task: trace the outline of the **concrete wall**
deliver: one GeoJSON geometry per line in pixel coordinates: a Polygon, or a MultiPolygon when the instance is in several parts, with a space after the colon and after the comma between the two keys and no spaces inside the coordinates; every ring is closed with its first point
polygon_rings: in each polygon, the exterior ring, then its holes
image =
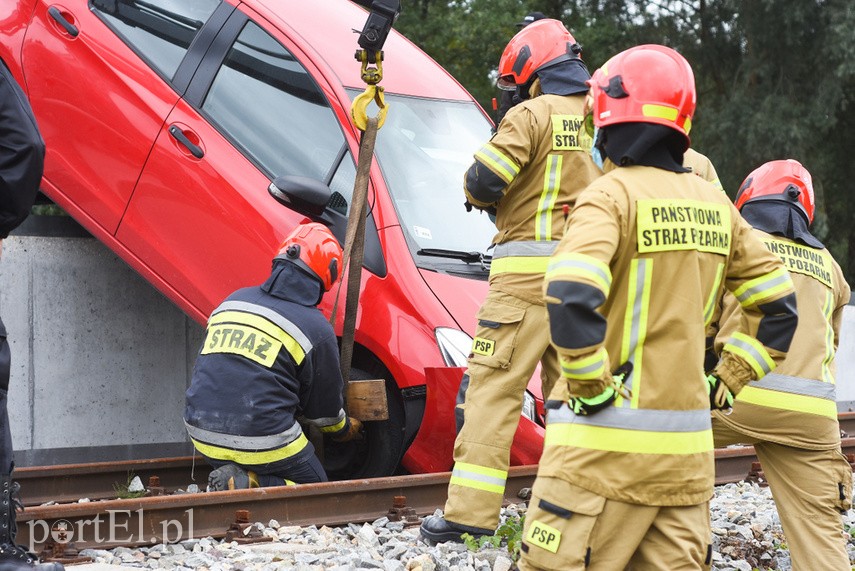
{"type": "Polygon", "coordinates": [[[844,308],[843,322],[841,328],[840,339],[836,356],[837,374],[837,391],[838,409],[842,411],[855,411],[855,306],[851,300],[849,305],[844,308]]]}
{"type": "Polygon", "coordinates": [[[188,445],[182,419],[185,392],[204,329],[186,316],[114,254],[67,218],[51,224],[53,236],[28,234],[28,224],[4,241],[0,269],[0,314],[7,328],[12,353],[9,410],[16,461],[18,466],[190,454],[192,448],[188,445]]]}

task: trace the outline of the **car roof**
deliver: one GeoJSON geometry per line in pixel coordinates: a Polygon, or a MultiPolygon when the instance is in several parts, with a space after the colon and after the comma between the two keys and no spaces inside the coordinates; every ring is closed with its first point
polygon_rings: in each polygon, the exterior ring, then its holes
{"type": "MultiPolygon", "coordinates": [[[[256,9],[284,30],[291,29],[315,50],[311,57],[321,57],[345,87],[364,89],[365,85],[360,78],[360,66],[353,55],[359,46],[357,42],[368,15],[368,11],[348,0],[243,0],[246,4],[256,9]]],[[[393,29],[390,33],[384,46],[383,77],[381,84],[388,93],[457,100],[473,100],[460,84],[438,64],[405,37],[393,29]]]]}

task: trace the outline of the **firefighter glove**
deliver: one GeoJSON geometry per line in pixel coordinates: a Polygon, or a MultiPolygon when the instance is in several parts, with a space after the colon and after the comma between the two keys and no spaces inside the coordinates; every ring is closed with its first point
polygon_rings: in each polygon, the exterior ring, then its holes
{"type": "Polygon", "coordinates": [[[358,419],[351,417],[348,420],[348,428],[340,434],[331,438],[336,442],[348,442],[362,439],[363,435],[362,436],[363,424],[358,419]]]}
{"type": "Polygon", "coordinates": [[[706,378],[711,410],[722,410],[728,413],[732,410],[732,407],[734,398],[731,392],[719,376],[710,373],[706,378]]]}
{"type": "Polygon", "coordinates": [[[612,375],[611,384],[601,393],[592,397],[573,397],[569,399],[568,404],[575,414],[580,415],[592,415],[612,405],[619,395],[625,398],[631,398],[631,392],[624,385],[632,371],[632,362],[626,362],[617,369],[612,375]]]}

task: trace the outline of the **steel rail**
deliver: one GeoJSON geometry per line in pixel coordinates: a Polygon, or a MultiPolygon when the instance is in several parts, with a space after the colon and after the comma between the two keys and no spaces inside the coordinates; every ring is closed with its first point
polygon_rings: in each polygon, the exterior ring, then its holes
{"type": "MultiPolygon", "coordinates": [[[[82,497],[100,501],[51,505],[30,505],[18,518],[18,542],[28,546],[43,544],[61,521],[78,548],[141,545],[209,536],[221,538],[234,523],[239,511],[248,510],[251,521],[277,520],[286,525],[333,525],[371,521],[388,513],[399,514],[402,496],[410,513],[420,516],[431,513],[445,502],[450,473],[426,474],[213,493],[169,495],[117,500],[112,490],[117,481],[125,482],[129,473],[139,475],[145,484],[147,477],[156,476],[166,491],[189,484],[194,460],[197,480],[205,483],[209,469],[199,458],[181,457],[168,459],[23,468],[16,470],[15,478],[20,481],[28,504],[53,500],[75,501],[82,497]]],[[[741,446],[716,450],[716,485],[740,481],[748,476],[757,461],[753,446],[741,446]]],[[[532,485],[536,472],[536,466],[511,467],[505,494],[506,501],[519,501],[519,491],[532,485]]],[[[841,413],[841,428],[847,433],[855,433],[855,413],[841,413]]],[[[844,453],[855,453],[855,439],[847,436],[842,441],[844,453]]]]}

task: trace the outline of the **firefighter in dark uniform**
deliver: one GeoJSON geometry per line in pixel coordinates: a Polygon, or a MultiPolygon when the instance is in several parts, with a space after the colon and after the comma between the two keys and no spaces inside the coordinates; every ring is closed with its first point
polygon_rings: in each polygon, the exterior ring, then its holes
{"type": "MultiPolygon", "coordinates": [[[[0,59],[0,256],[3,240],[26,219],[35,200],[43,173],[45,146],[26,96],[3,61],[0,59]]],[[[20,486],[11,479],[14,466],[13,452],[7,406],[7,399],[10,377],[10,353],[5,326],[0,320],[0,433],[0,524],[0,571],[35,569],[54,571],[65,569],[59,563],[36,564],[36,558],[23,547],[15,544],[16,530],[16,508],[22,507],[17,495],[20,486]]]]}
{"type": "MultiPolygon", "coordinates": [[[[715,446],[720,447],[735,444],[753,444],[772,493],[786,537],[794,571],[833,571],[850,568],[841,514],[851,508],[852,486],[852,469],[842,452],[835,388],[836,365],[835,361],[843,312],[851,292],[840,267],[825,247],[809,230],[816,209],[811,174],[797,160],[773,160],[760,166],[747,176],[736,197],[735,205],[767,247],[781,258],[791,275],[798,299],[799,323],[791,348],[784,363],[760,381],[746,386],[735,399],[731,415],[715,412],[713,419],[715,446]]],[[[719,350],[744,319],[737,299],[726,293],[715,346],[719,350]]]]}
{"type": "Polygon", "coordinates": [[[544,395],[560,375],[556,351],[549,344],[541,287],[548,260],[564,231],[565,209],[571,209],[581,191],[600,174],[590,155],[591,137],[580,130],[589,73],[579,56],[581,48],[561,21],[543,18],[526,26],[510,40],[499,63],[499,87],[512,90],[525,101],[510,108],[492,139],[479,150],[465,176],[464,190],[469,203],[494,215],[497,231],[491,264],[488,295],[478,311],[476,335],[458,397],[457,418],[460,429],[454,447],[454,465],[444,515],[424,519],[420,534],[432,541],[461,541],[461,533],[492,534],[499,521],[514,434],[519,422],[526,385],[540,363],[544,395]]]}
{"type": "Polygon", "coordinates": [[[708,569],[712,558],[709,505],[714,486],[714,450],[710,409],[724,409],[748,382],[763,377],[784,360],[798,322],[793,282],[780,260],[762,244],[722,191],[682,166],[696,100],[693,73],[687,61],[672,48],[644,44],[617,54],[596,71],[590,81],[595,158],[605,172],[579,196],[563,237],[551,259],[543,285],[552,342],[559,354],[562,373],[547,401],[547,423],[544,446],[523,531],[521,570],[608,571],[623,569],[708,569]],[[747,319],[724,344],[721,358],[708,378],[703,369],[706,328],[722,288],[735,292],[747,319]]]}
{"type": "Polygon", "coordinates": [[[342,262],[342,250],[334,236],[322,224],[310,223],[297,227],[284,241],[273,261],[272,275],[261,286],[238,289],[215,309],[208,322],[205,340],[195,365],[190,386],[186,393],[185,426],[196,449],[214,468],[207,485],[211,491],[327,481],[327,476],[297,418],[301,418],[338,442],[358,438],[362,423],[344,414],[343,405],[343,380],[339,367],[338,346],[333,328],[316,306],[338,278],[342,262]]]}

